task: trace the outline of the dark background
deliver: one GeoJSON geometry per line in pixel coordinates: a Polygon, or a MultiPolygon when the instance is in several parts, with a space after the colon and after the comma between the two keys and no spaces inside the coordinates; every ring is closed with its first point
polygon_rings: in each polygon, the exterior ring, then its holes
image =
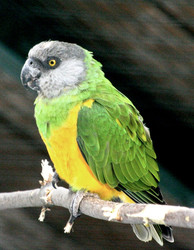
{"type": "MultiPolygon", "coordinates": [[[[48,157],[47,153],[38,133],[33,116],[33,102],[36,94],[26,91],[21,85],[19,77],[22,65],[30,48],[36,44],[44,40],[54,39],[78,44],[89,50],[94,52],[94,57],[102,63],[105,74],[118,89],[131,99],[142,115],[146,124],[150,128],[161,171],[161,188],[169,204],[189,206],[194,206],[193,183],[193,126],[194,122],[193,83],[193,36],[194,32],[193,23],[193,1],[171,0],[135,1],[109,0],[105,1],[83,0],[69,0],[7,1],[0,0],[0,139],[0,188],[2,192],[37,188],[40,177],[40,160],[48,157]]],[[[159,249],[155,242],[145,244],[137,240],[128,225],[121,225],[99,221],[84,216],[76,222],[74,233],[68,236],[63,234],[63,227],[68,217],[68,211],[58,208],[53,208],[46,218],[46,223],[40,224],[37,220],[40,209],[29,209],[13,210],[1,212],[0,225],[1,249],[31,249],[122,249],[159,249]]],[[[176,244],[166,243],[164,249],[194,249],[194,245],[190,230],[174,228],[176,244]]]]}

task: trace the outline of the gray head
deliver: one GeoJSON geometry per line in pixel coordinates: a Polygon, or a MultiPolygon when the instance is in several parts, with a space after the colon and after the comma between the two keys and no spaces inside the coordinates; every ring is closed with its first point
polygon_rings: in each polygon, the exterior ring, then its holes
{"type": "Polygon", "coordinates": [[[83,49],[77,45],[63,42],[55,41],[49,41],[45,42],[42,42],[36,45],[29,51],[28,58],[25,63],[22,69],[21,74],[21,80],[23,85],[37,91],[41,95],[47,98],[52,98],[58,96],[65,91],[74,88],[85,79],[86,72],[85,63],[84,65],[85,54],[83,49]]]}

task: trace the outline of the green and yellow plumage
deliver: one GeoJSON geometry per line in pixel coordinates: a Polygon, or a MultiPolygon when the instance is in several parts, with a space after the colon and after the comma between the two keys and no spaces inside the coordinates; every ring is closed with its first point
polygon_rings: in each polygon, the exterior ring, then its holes
{"type": "MultiPolygon", "coordinates": [[[[85,74],[82,80],[71,87],[67,84],[63,86],[60,93],[50,99],[51,93],[45,91],[48,96],[44,96],[40,81],[39,94],[35,103],[35,116],[38,128],[59,176],[68,183],[76,191],[82,189],[99,194],[100,198],[109,200],[117,198],[124,202],[157,203],[163,204],[164,202],[158,187],[159,177],[156,157],[148,129],[143,125],[143,120],[138,111],[129,99],[117,90],[105,77],[101,69],[101,64],[92,58],[92,54],[87,51],[82,49],[83,57],[80,51],[77,56],[83,60],[85,74]]],[[[146,241],[150,240],[152,235],[160,245],[163,237],[170,241],[173,239],[169,227],[151,226],[146,227],[136,225],[134,231],[139,239],[146,241]]],[[[42,44],[39,50],[37,48],[30,52],[34,57],[42,53],[48,54],[52,57],[53,48],[49,50],[48,41],[46,49],[42,44]]],[[[51,74],[56,69],[50,69],[51,74]]],[[[72,59],[69,63],[75,62],[72,59]]],[[[57,41],[55,46],[59,45],[57,41]]],[[[82,77],[81,72],[79,77],[82,77]]]]}

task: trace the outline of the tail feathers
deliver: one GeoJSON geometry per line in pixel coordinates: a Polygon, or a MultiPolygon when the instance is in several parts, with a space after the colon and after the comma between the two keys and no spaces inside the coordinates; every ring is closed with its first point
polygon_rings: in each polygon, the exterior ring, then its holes
{"type": "Polygon", "coordinates": [[[163,246],[163,239],[164,239],[172,243],[174,240],[172,232],[172,228],[170,227],[165,226],[161,225],[151,225],[145,226],[142,224],[133,224],[132,227],[135,234],[139,240],[146,242],[151,241],[153,237],[157,243],[162,246],[163,246]]]}
{"type": "Polygon", "coordinates": [[[156,242],[160,245],[163,246],[163,238],[160,227],[159,225],[149,225],[151,233],[156,242]]]}
{"type": "MultiPolygon", "coordinates": [[[[143,241],[149,241],[153,238],[155,239],[158,244],[163,245],[163,239],[164,239],[169,242],[173,243],[174,241],[172,230],[173,229],[169,226],[161,225],[150,225],[146,226],[142,225],[132,225],[134,233],[136,234],[137,238],[143,241]]],[[[159,187],[155,188],[150,188],[149,190],[137,192],[133,192],[127,189],[123,188],[123,186],[119,184],[119,189],[123,191],[130,198],[137,203],[144,203],[150,204],[148,203],[157,204],[166,204],[160,191],[159,187]]]]}
{"type": "Polygon", "coordinates": [[[169,228],[168,226],[160,225],[160,227],[162,231],[162,237],[167,241],[173,243],[174,241],[173,232],[172,234],[172,229],[169,225],[169,228]]]}
{"type": "Polygon", "coordinates": [[[142,241],[147,242],[152,240],[152,235],[149,227],[147,227],[141,224],[133,224],[132,227],[134,232],[138,239],[142,241]]]}

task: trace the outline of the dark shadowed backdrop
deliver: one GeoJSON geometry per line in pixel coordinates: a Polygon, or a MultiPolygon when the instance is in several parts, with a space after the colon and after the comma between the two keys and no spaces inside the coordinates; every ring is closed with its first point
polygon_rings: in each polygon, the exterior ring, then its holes
{"type": "MultiPolygon", "coordinates": [[[[22,65],[30,48],[34,45],[44,40],[54,39],[78,44],[89,50],[94,52],[94,57],[102,63],[105,74],[118,89],[131,99],[142,115],[146,124],[150,129],[161,170],[161,188],[167,201],[172,204],[190,206],[194,206],[193,183],[193,130],[194,120],[193,53],[194,49],[193,40],[194,31],[193,18],[194,5],[192,0],[154,0],[150,1],[142,0],[135,1],[109,0],[104,1],[86,0],[39,0],[35,1],[15,0],[0,1],[0,126],[0,188],[1,192],[38,188],[40,176],[40,159],[45,158],[49,159],[44,146],[40,139],[33,116],[33,102],[36,95],[25,90],[21,85],[19,77],[22,65]]],[[[68,212],[60,208],[53,208],[47,216],[46,221],[43,225],[37,221],[39,209],[35,208],[1,212],[0,223],[0,249],[118,249],[159,249],[155,242],[145,244],[137,240],[131,231],[130,226],[104,222],[83,216],[76,223],[74,228],[75,232],[68,236],[63,234],[63,227],[68,217],[68,212]]],[[[174,229],[175,241],[174,245],[166,243],[164,249],[194,249],[194,245],[191,230],[181,229],[174,229]]]]}

